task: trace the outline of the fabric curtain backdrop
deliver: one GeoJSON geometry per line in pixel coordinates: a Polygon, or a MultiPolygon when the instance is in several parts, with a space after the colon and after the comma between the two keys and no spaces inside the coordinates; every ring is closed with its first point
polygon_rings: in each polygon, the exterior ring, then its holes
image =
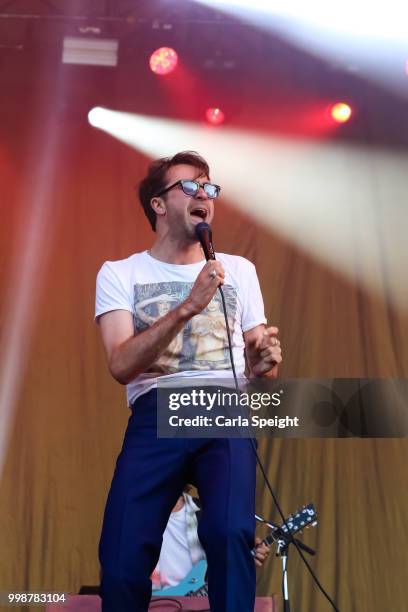
{"type": "MultiPolygon", "coordinates": [[[[128,415],[124,391],[109,375],[97,326],[93,323],[95,276],[103,261],[119,259],[151,246],[153,237],[133,190],[147,168],[147,157],[86,124],[86,104],[71,104],[66,95],[73,71],[48,83],[46,70],[36,66],[36,82],[12,77],[23,72],[22,59],[2,67],[2,101],[0,165],[1,193],[0,255],[1,337],[2,406],[2,437],[0,586],[3,591],[61,591],[75,593],[82,585],[99,583],[97,548],[105,501],[128,415]]],[[[395,237],[387,225],[367,225],[367,231],[378,246],[374,263],[359,260],[358,234],[344,235],[355,255],[355,278],[342,275],[266,224],[252,220],[248,195],[248,215],[238,209],[226,190],[217,208],[213,230],[217,250],[247,256],[257,266],[269,323],[279,325],[284,355],[282,378],[370,377],[403,378],[408,376],[407,309],[395,297],[394,270],[387,259],[395,237]],[[371,264],[380,276],[381,290],[370,291],[360,277],[371,264]]],[[[408,530],[406,515],[408,492],[406,469],[407,442],[403,439],[261,440],[259,452],[286,514],[313,500],[319,512],[319,525],[304,536],[304,541],[319,552],[311,562],[326,589],[333,595],[341,610],[364,612],[406,609],[405,571],[408,530]]],[[[395,227],[407,227],[404,163],[388,169],[367,160],[365,179],[371,187],[365,200],[369,211],[385,210],[395,227]]],[[[293,610],[325,611],[330,609],[292,549],[289,566],[293,610]]],[[[281,562],[271,558],[258,576],[258,595],[280,591],[281,562]]],[[[256,504],[259,512],[277,522],[279,518],[260,478],[256,504]]],[[[75,88],[89,88],[89,73],[75,73],[75,88]]],[[[406,267],[406,251],[394,265],[406,267]]],[[[355,224],[365,223],[356,210],[355,224]]],[[[122,97],[111,104],[122,109],[122,97]]],[[[273,187],[273,169],[268,179],[273,187]]]]}

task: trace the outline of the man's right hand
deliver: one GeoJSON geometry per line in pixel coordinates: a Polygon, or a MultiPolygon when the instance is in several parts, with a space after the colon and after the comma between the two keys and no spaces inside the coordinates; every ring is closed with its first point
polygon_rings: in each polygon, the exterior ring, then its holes
{"type": "Polygon", "coordinates": [[[215,294],[218,287],[224,283],[225,276],[225,272],[221,262],[214,260],[210,260],[205,265],[198,276],[187,299],[185,300],[184,304],[188,309],[191,316],[198,314],[207,306],[215,294]]]}

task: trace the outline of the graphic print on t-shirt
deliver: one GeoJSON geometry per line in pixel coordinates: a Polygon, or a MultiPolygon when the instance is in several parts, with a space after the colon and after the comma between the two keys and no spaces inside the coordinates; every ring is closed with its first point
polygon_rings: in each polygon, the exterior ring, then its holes
{"type": "MultiPolygon", "coordinates": [[[[148,372],[171,373],[188,370],[199,370],[230,369],[230,364],[226,326],[222,306],[221,297],[217,292],[204,310],[190,320],[171,342],[159,359],[149,368],[148,372]]],[[[154,323],[186,299],[191,290],[193,283],[175,281],[134,285],[134,321],[135,333],[139,333],[154,323]]],[[[229,324],[232,336],[237,310],[237,294],[235,288],[229,285],[224,285],[223,290],[226,302],[229,324]]]]}

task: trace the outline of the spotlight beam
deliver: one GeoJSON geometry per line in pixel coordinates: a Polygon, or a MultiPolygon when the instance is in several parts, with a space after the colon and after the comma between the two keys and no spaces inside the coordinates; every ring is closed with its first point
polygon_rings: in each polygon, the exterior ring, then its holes
{"type": "MultiPolygon", "coordinates": [[[[53,180],[60,147],[60,120],[56,111],[52,112],[41,108],[31,109],[32,123],[32,133],[26,136],[32,141],[26,161],[27,170],[24,183],[26,187],[17,203],[24,215],[24,222],[18,226],[7,273],[10,279],[8,294],[4,297],[3,309],[4,313],[0,338],[0,345],[2,349],[0,353],[0,479],[3,472],[16,408],[24,380],[31,342],[35,326],[45,269],[49,259],[52,237],[52,226],[56,221],[55,202],[52,196],[53,180]],[[41,142],[41,155],[37,152],[41,142]]],[[[55,80],[55,90],[54,109],[58,108],[58,99],[62,92],[62,73],[60,72],[55,80]]]]}
{"type": "Polygon", "coordinates": [[[102,109],[99,119],[99,128],[152,158],[171,155],[177,150],[196,149],[209,159],[217,174],[213,179],[223,186],[224,195],[263,226],[267,226],[312,256],[355,282],[383,294],[387,288],[390,300],[408,309],[408,286],[404,279],[408,262],[405,229],[408,225],[408,211],[399,201],[378,203],[381,191],[388,194],[390,175],[394,193],[405,194],[407,156],[379,149],[375,150],[335,143],[296,139],[272,138],[226,127],[221,132],[192,123],[135,115],[102,109]],[[376,177],[377,191],[375,197],[372,191],[373,171],[376,177]],[[384,265],[388,268],[385,278],[384,265]]]}
{"type": "Polygon", "coordinates": [[[324,0],[311,0],[305,4],[302,0],[289,1],[283,0],[194,0],[199,4],[216,9],[278,35],[284,37],[301,49],[318,57],[341,69],[362,75],[366,79],[376,83],[380,82],[392,91],[407,98],[407,92],[403,71],[403,65],[406,59],[406,46],[408,15],[408,4],[397,0],[390,0],[386,3],[374,3],[369,0],[344,0],[335,7],[324,0]]]}
{"type": "MultiPolygon", "coordinates": [[[[50,178],[53,174],[53,166],[57,153],[57,141],[58,125],[56,122],[47,129],[47,148],[43,150],[38,164],[33,163],[31,180],[25,181],[31,188],[23,196],[27,203],[27,215],[24,224],[20,227],[13,259],[13,265],[9,272],[10,276],[10,290],[4,306],[4,320],[0,343],[3,348],[0,358],[0,479],[4,466],[14,413],[24,377],[35,320],[44,268],[49,254],[49,241],[45,238],[50,235],[50,227],[52,204],[50,196],[50,178]]],[[[35,155],[38,160],[38,152],[36,148],[35,155]]]]}

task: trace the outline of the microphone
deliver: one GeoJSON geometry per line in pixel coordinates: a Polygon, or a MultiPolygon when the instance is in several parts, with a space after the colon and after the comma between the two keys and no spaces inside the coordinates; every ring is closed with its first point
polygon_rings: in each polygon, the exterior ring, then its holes
{"type": "Polygon", "coordinates": [[[208,223],[200,222],[195,227],[195,232],[204,252],[206,260],[216,260],[214,249],[212,242],[212,232],[211,227],[208,223]]]}

